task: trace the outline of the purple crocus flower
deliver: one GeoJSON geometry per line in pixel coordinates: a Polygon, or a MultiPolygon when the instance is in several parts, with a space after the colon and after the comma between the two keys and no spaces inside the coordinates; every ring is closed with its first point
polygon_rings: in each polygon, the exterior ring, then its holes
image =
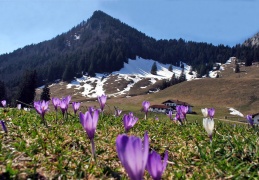
{"type": "Polygon", "coordinates": [[[43,121],[45,125],[47,125],[45,120],[44,118],[45,114],[48,110],[48,105],[49,101],[44,101],[45,100],[41,101],[38,101],[34,102],[34,107],[38,114],[40,114],[42,118],[42,122],[43,121]]]}
{"type": "Polygon", "coordinates": [[[52,98],[52,103],[55,109],[56,112],[57,110],[57,109],[60,104],[60,99],[55,97],[52,98]]]}
{"type": "Polygon", "coordinates": [[[150,102],[146,101],[143,101],[142,103],[143,111],[145,112],[145,116],[144,119],[146,120],[149,107],[150,107],[150,102]]]}
{"type": "Polygon", "coordinates": [[[7,133],[7,131],[8,133],[7,128],[4,121],[2,120],[0,120],[1,125],[4,132],[7,133]]]}
{"type": "Polygon", "coordinates": [[[167,115],[171,121],[173,113],[172,110],[168,110],[170,111],[167,113],[167,115]]]}
{"type": "Polygon", "coordinates": [[[129,112],[128,115],[133,116],[134,116],[133,113],[134,112],[129,112]]]}
{"type": "Polygon", "coordinates": [[[69,104],[71,100],[71,96],[69,95],[63,99],[67,102],[67,110],[69,105],[69,104]]]}
{"type": "Polygon", "coordinates": [[[58,98],[54,97],[52,99],[52,103],[55,109],[56,113],[56,123],[57,121],[58,117],[57,110],[59,105],[60,107],[60,102],[62,101],[58,98]]]}
{"type": "Polygon", "coordinates": [[[183,125],[184,116],[181,112],[177,112],[175,116],[174,121],[177,122],[177,121],[180,122],[181,125],[183,125]]]}
{"type": "Polygon", "coordinates": [[[21,108],[21,104],[17,104],[17,109],[20,110],[21,108]]]}
{"type": "Polygon", "coordinates": [[[60,101],[59,106],[62,112],[63,116],[64,119],[65,112],[66,114],[68,107],[68,103],[67,105],[68,102],[66,98],[64,98],[60,101]]]}
{"type": "Polygon", "coordinates": [[[74,112],[75,116],[76,114],[76,113],[78,110],[80,106],[80,102],[73,102],[72,105],[74,112]]]}
{"type": "Polygon", "coordinates": [[[168,157],[168,153],[169,152],[165,151],[164,159],[162,162],[160,155],[154,151],[153,151],[149,154],[148,159],[148,160],[146,168],[151,176],[154,180],[160,180],[162,177],[162,175],[166,168],[167,164],[168,157]]]}
{"type": "Polygon", "coordinates": [[[215,109],[213,108],[208,108],[208,116],[211,118],[213,118],[215,113],[215,109]]]}
{"type": "Polygon", "coordinates": [[[88,108],[88,112],[92,115],[95,110],[95,108],[91,106],[88,108]]]}
{"type": "Polygon", "coordinates": [[[92,154],[95,160],[95,152],[94,137],[98,121],[99,117],[99,111],[95,109],[92,115],[88,110],[84,115],[81,111],[79,115],[80,121],[80,122],[82,125],[87,134],[89,139],[90,139],[92,148],[92,154]]]}
{"type": "Polygon", "coordinates": [[[177,105],[179,106],[176,106],[176,112],[177,110],[176,114],[176,118],[175,116],[174,120],[178,120],[182,125],[184,120],[188,121],[187,120],[186,115],[188,111],[188,106],[181,105],[177,105]]]}
{"type": "Polygon", "coordinates": [[[181,107],[181,111],[185,117],[186,120],[186,115],[188,111],[188,106],[186,106],[182,105],[181,107]]]}
{"type": "Polygon", "coordinates": [[[181,111],[181,105],[177,105],[176,107],[176,111],[179,112],[181,111]]]}
{"type": "Polygon", "coordinates": [[[254,121],[252,117],[252,115],[247,115],[246,117],[249,124],[253,127],[254,125],[254,121]]]}
{"type": "Polygon", "coordinates": [[[102,96],[98,96],[98,101],[100,105],[101,111],[103,112],[107,98],[107,96],[105,95],[100,95],[102,96]]]}
{"type": "Polygon", "coordinates": [[[133,117],[133,113],[129,113],[128,116],[126,113],[123,117],[123,122],[125,130],[125,132],[127,132],[135,125],[138,120],[138,118],[134,116],[133,117]]]}
{"type": "Polygon", "coordinates": [[[116,139],[116,148],[118,156],[128,175],[131,180],[142,180],[146,166],[148,158],[149,142],[149,140],[147,132],[146,132],[144,136],[144,139],[143,144],[139,137],[123,135],[119,135],[116,139]]]}
{"type": "Polygon", "coordinates": [[[34,102],[34,107],[38,114],[39,114],[44,117],[45,114],[48,109],[48,103],[50,102],[46,101],[42,100],[44,101],[38,101],[34,102]]]}
{"type": "Polygon", "coordinates": [[[94,110],[93,114],[91,114],[88,110],[84,115],[81,111],[79,117],[80,117],[80,121],[88,136],[90,140],[94,138],[95,131],[96,129],[99,116],[99,112],[98,110],[94,110]]]}
{"type": "Polygon", "coordinates": [[[1,103],[3,107],[6,107],[6,100],[2,100],[1,103]]]}
{"type": "Polygon", "coordinates": [[[115,117],[121,116],[120,115],[122,112],[122,110],[116,108],[115,111],[115,117]]]}

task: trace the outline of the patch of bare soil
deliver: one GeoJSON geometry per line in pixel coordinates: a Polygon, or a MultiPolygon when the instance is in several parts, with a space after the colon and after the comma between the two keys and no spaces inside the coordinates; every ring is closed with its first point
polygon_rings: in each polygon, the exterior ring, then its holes
{"type": "Polygon", "coordinates": [[[115,76],[110,76],[106,82],[105,83],[103,87],[105,90],[106,94],[111,94],[119,92],[125,89],[129,84],[133,83],[133,80],[128,80],[121,78],[117,75],[113,75],[115,76]]]}

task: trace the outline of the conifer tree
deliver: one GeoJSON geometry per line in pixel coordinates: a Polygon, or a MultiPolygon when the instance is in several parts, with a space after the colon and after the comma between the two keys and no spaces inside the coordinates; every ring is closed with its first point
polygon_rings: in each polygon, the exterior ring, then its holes
{"type": "Polygon", "coordinates": [[[240,71],[240,67],[238,63],[237,63],[235,67],[235,73],[239,73],[240,71]]]}
{"type": "Polygon", "coordinates": [[[73,68],[70,62],[66,67],[64,72],[62,76],[62,80],[64,81],[68,81],[73,80],[74,76],[74,73],[73,68]]]}
{"type": "Polygon", "coordinates": [[[93,69],[93,67],[92,62],[88,69],[88,75],[92,77],[95,77],[96,75],[93,69]]]}
{"type": "Polygon", "coordinates": [[[191,75],[193,75],[193,72],[191,71],[193,71],[191,66],[188,74],[191,75]]]}
{"type": "Polygon", "coordinates": [[[20,85],[20,91],[18,93],[18,100],[24,103],[33,105],[31,104],[33,103],[36,92],[37,78],[37,74],[35,70],[33,71],[29,71],[27,70],[24,75],[20,85]]]}
{"type": "Polygon", "coordinates": [[[156,75],[157,75],[157,67],[156,62],[154,62],[151,69],[151,74],[156,75]]]}
{"type": "Polygon", "coordinates": [[[174,72],[171,78],[170,83],[171,86],[177,84],[178,82],[177,78],[176,77],[174,72]]]}
{"type": "Polygon", "coordinates": [[[171,73],[173,70],[172,65],[170,65],[168,69],[171,73]]]}
{"type": "Polygon", "coordinates": [[[40,99],[45,101],[49,101],[50,99],[50,90],[48,84],[46,84],[43,89],[42,93],[41,94],[41,98],[40,99]]]}
{"type": "Polygon", "coordinates": [[[187,81],[186,80],[186,76],[184,72],[184,69],[182,69],[182,71],[179,77],[179,82],[187,81]]]}
{"type": "Polygon", "coordinates": [[[4,100],[6,97],[6,92],[5,83],[2,81],[0,81],[0,100],[4,100]]]}

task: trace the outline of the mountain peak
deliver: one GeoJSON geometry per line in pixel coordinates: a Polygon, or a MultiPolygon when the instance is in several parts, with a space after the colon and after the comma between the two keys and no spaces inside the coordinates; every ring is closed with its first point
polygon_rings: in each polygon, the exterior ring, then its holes
{"type": "Polygon", "coordinates": [[[100,18],[107,17],[113,18],[104,12],[100,10],[97,10],[95,11],[94,12],[90,19],[100,18]]]}

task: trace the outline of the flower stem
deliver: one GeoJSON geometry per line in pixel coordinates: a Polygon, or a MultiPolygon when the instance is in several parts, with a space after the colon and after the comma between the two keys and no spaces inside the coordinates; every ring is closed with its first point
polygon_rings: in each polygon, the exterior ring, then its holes
{"type": "Polygon", "coordinates": [[[210,141],[212,145],[212,135],[213,134],[209,135],[210,141]]]}
{"type": "Polygon", "coordinates": [[[91,146],[92,154],[94,161],[96,161],[95,148],[94,139],[93,138],[89,141],[91,141],[91,146]]]}
{"type": "Polygon", "coordinates": [[[47,124],[45,120],[43,114],[42,117],[42,121],[47,128],[47,124]]]}
{"type": "Polygon", "coordinates": [[[58,120],[57,111],[56,109],[56,123],[56,125],[58,121],[57,120],[58,120]]]}

